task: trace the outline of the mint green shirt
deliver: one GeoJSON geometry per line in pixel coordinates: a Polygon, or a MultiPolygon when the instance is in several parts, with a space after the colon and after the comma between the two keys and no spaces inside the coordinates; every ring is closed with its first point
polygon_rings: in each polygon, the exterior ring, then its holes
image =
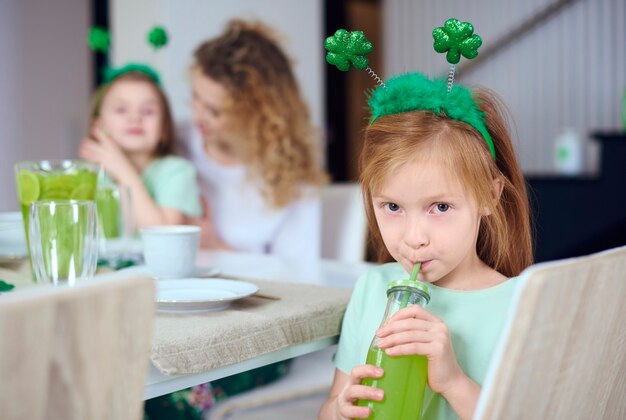
{"type": "Polygon", "coordinates": [[[188,216],[200,216],[202,212],[198,183],[196,177],[196,171],[192,163],[183,158],[175,156],[167,156],[153,161],[145,168],[141,175],[142,180],[148,192],[158,206],[161,207],[175,209],[188,216]]]}
{"type": "MultiPolygon", "coordinates": [[[[473,291],[460,291],[442,288],[429,284],[431,299],[426,309],[445,322],[451,334],[453,347],[459,363],[466,375],[482,385],[495,347],[507,318],[513,294],[517,285],[517,278],[512,278],[494,287],[473,291]]],[[[394,280],[408,279],[409,275],[399,263],[389,263],[371,269],[360,278],[355,287],[344,317],[338,348],[334,360],[336,367],[348,375],[354,366],[364,364],[371,341],[382,320],[387,301],[386,292],[388,283],[394,280]]],[[[423,420],[459,419],[448,403],[440,394],[434,393],[427,387],[424,399],[423,420]]]]}

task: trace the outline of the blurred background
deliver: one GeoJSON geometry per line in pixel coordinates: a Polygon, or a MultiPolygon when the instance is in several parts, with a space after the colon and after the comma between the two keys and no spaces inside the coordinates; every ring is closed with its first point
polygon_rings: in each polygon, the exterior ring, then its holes
{"type": "Polygon", "coordinates": [[[0,211],[18,210],[13,177],[13,163],[20,160],[75,157],[77,145],[86,132],[90,95],[100,79],[99,69],[106,60],[116,67],[128,61],[148,62],[159,70],[178,122],[190,120],[187,72],[194,48],[203,40],[219,33],[227,21],[234,17],[260,19],[273,26],[284,39],[284,45],[293,58],[299,83],[324,141],[325,164],[334,182],[355,182],[363,127],[367,122],[366,91],[375,85],[365,71],[340,72],[324,62],[323,39],[339,28],[364,31],[375,47],[369,65],[383,78],[418,69],[430,75],[447,73],[445,58],[432,50],[431,30],[451,17],[472,22],[484,42],[477,59],[458,65],[457,80],[469,85],[484,85],[498,92],[510,109],[518,153],[530,187],[534,213],[538,261],[581,255],[626,243],[626,137],[623,130],[626,122],[626,3],[622,0],[475,0],[470,2],[421,0],[84,0],[0,0],[0,211]],[[91,53],[86,44],[88,29],[97,23],[110,29],[113,43],[108,57],[91,53]],[[154,24],[164,25],[170,36],[169,45],[155,54],[144,39],[147,32],[154,24]]]}

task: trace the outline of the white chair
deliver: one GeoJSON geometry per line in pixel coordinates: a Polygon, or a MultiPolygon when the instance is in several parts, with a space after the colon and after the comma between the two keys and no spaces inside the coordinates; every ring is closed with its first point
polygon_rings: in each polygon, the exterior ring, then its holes
{"type": "Polygon", "coordinates": [[[354,182],[344,184],[330,184],[323,189],[321,194],[322,206],[322,258],[335,259],[348,262],[355,262],[364,261],[366,249],[367,223],[360,186],[354,182]]]}
{"type": "Polygon", "coordinates": [[[148,372],[155,307],[155,286],[149,277],[127,277],[120,279],[87,281],[72,288],[48,286],[26,287],[0,295],[0,417],[4,420],[37,420],[50,419],[79,420],[103,420],[107,419],[140,420],[143,414],[143,393],[148,372]]]}
{"type": "Polygon", "coordinates": [[[626,246],[593,255],[536,265],[522,273],[516,303],[494,357],[485,381],[474,418],[478,420],[569,419],[626,419],[626,246]]]}

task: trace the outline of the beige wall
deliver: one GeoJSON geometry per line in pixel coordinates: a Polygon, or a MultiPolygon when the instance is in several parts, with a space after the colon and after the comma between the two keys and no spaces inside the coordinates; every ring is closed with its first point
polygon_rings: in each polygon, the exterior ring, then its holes
{"type": "Polygon", "coordinates": [[[82,0],[37,1],[33,0],[1,0],[0,25],[0,106],[0,211],[17,210],[18,206],[14,185],[13,172],[13,162],[28,159],[55,159],[75,157],[77,145],[85,130],[90,89],[90,53],[85,42],[89,24],[89,3],[82,0]]]}

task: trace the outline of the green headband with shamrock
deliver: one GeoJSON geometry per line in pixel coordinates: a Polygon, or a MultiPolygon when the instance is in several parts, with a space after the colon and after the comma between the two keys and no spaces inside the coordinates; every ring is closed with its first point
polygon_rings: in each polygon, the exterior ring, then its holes
{"type": "MultiPolygon", "coordinates": [[[[104,83],[107,84],[111,82],[116,78],[124,74],[131,72],[139,72],[144,74],[151,78],[157,85],[160,85],[160,78],[157,71],[148,65],[141,63],[129,63],[125,65],[117,68],[107,66],[104,70],[104,83]]],[[[110,47],[110,36],[107,29],[97,26],[92,28],[89,33],[87,42],[92,51],[97,52],[107,53],[110,47]]],[[[168,39],[167,33],[163,27],[159,26],[155,26],[147,33],[147,41],[153,47],[155,51],[167,45],[168,39]]]]}
{"type": "Polygon", "coordinates": [[[361,31],[349,32],[343,29],[337,30],[334,35],[326,39],[325,47],[328,51],[326,58],[327,62],[346,72],[351,66],[368,71],[375,79],[378,85],[371,94],[368,102],[372,115],[372,123],[381,116],[419,110],[428,111],[467,123],[479,132],[484,139],[493,158],[497,158],[492,138],[487,129],[484,114],[477,105],[469,89],[459,85],[453,85],[455,66],[460,60],[461,55],[469,59],[475,58],[482,41],[480,37],[473,33],[473,26],[468,22],[460,22],[456,19],[448,19],[443,26],[433,29],[434,49],[440,53],[447,52],[446,57],[451,66],[447,79],[431,79],[418,72],[401,75],[384,82],[371,69],[365,56],[373,50],[372,45],[361,31]]]}
{"type": "Polygon", "coordinates": [[[157,72],[151,67],[145,64],[141,63],[127,63],[127,64],[118,68],[106,67],[104,71],[104,83],[106,84],[110,83],[115,79],[120,76],[124,74],[134,72],[138,72],[146,75],[152,79],[156,84],[160,86],[160,78],[157,72]]]}

